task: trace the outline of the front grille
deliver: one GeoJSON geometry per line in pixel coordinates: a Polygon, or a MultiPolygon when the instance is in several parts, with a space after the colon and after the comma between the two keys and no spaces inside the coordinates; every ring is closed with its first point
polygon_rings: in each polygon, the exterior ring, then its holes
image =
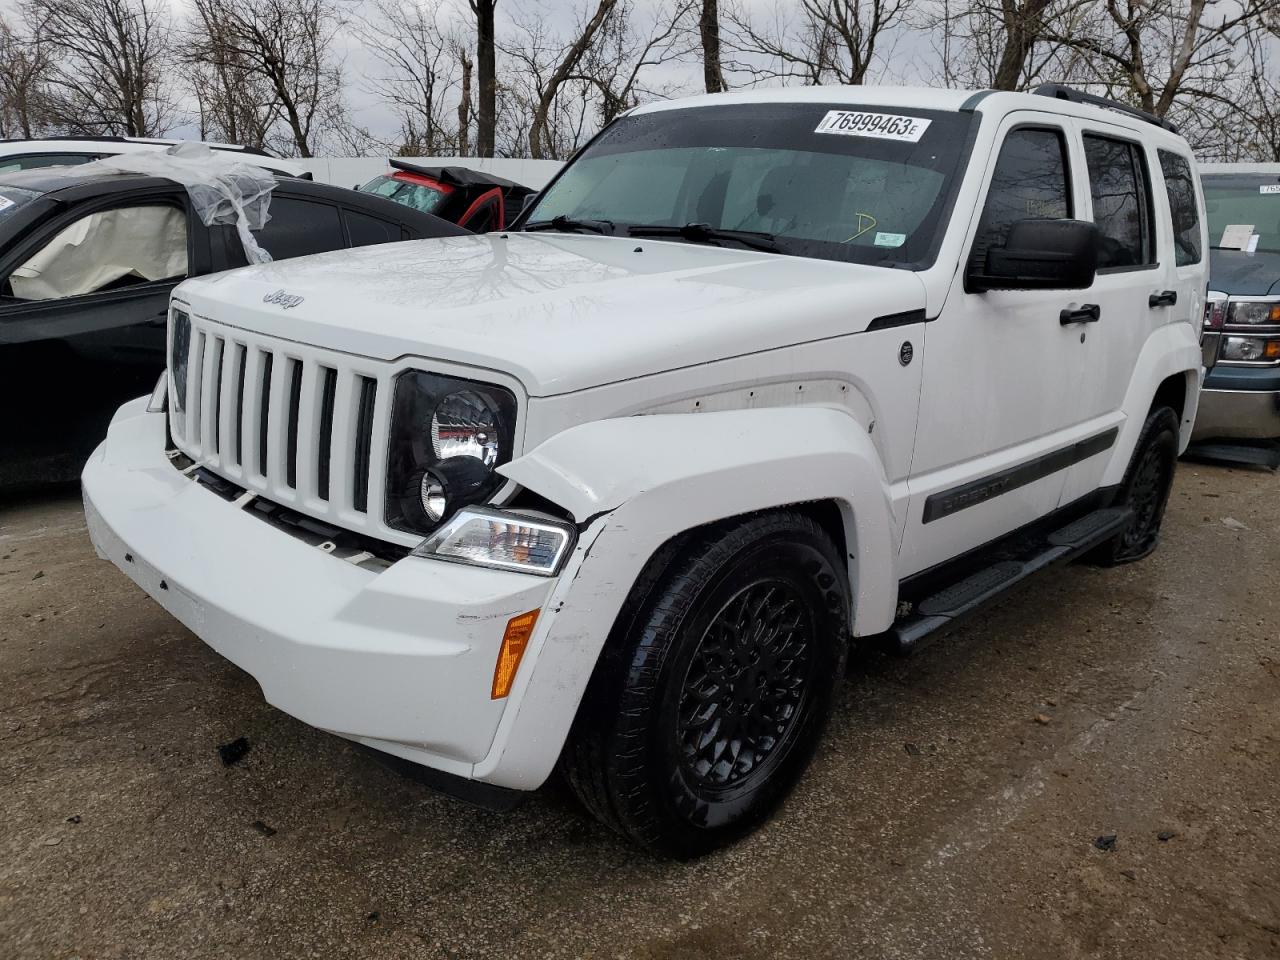
{"type": "Polygon", "coordinates": [[[392,365],[250,333],[192,316],[187,351],[185,409],[171,413],[171,430],[177,449],[207,470],[271,501],[353,532],[400,544],[418,539],[386,526],[380,509],[370,511],[369,504],[381,504],[385,475],[391,381],[396,372],[392,365]]]}

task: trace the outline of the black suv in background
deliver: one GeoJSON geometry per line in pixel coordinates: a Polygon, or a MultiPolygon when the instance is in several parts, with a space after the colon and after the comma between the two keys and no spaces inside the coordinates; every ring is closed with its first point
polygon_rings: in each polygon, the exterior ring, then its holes
{"type": "MultiPolygon", "coordinates": [[[[0,488],[74,479],[120,403],[150,391],[164,366],[165,334],[169,294],[182,279],[247,265],[245,253],[233,226],[205,226],[193,212],[185,189],[176,182],[144,175],[84,173],[85,167],[54,167],[0,175],[0,406],[0,488]]],[[[311,181],[281,178],[272,192],[269,223],[255,236],[276,260],[358,246],[465,233],[453,224],[386,199],[311,181]]]]}

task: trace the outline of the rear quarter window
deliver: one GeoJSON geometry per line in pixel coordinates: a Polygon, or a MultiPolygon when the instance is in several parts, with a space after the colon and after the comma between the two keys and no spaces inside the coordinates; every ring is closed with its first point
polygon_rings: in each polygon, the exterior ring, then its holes
{"type": "Polygon", "coordinates": [[[1184,156],[1165,150],[1159,150],[1158,154],[1165,185],[1172,221],[1176,266],[1184,266],[1200,262],[1203,256],[1200,219],[1194,177],[1190,164],[1184,156]]]}

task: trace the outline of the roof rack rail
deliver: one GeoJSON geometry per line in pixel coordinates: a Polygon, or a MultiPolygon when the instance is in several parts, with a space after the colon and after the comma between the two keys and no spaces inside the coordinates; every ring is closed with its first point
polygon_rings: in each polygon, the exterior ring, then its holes
{"type": "Polygon", "coordinates": [[[1120,101],[1088,93],[1062,84],[1047,83],[1039,86],[1031,92],[1035,95],[1044,96],[1076,103],[1091,105],[1113,110],[1148,122],[1175,134],[1179,132],[1177,127],[1169,121],[1120,101]]]}

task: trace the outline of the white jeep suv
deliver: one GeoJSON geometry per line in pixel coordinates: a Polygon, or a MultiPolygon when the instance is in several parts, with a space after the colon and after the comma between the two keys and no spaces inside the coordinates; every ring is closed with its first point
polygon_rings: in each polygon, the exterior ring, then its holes
{"type": "Polygon", "coordinates": [[[611,123],[552,181],[513,231],[342,251],[188,280],[172,295],[168,372],[154,396],[122,407],[82,477],[95,547],[210,646],[256,677],[270,703],[308,723],[417,764],[443,785],[495,803],[540,786],[558,764],[595,814],[644,846],[681,857],[712,849],[759,823],[789,791],[814,751],[852,642],[876,640],[906,651],[1042,567],[1085,554],[1115,564],[1154,549],[1177,455],[1187,442],[1202,379],[1198,332],[1207,294],[1201,195],[1168,184],[1198,181],[1188,144],[1166,125],[1055,87],[1031,94],[860,87],[741,92],[646,105],[611,123]]]}

